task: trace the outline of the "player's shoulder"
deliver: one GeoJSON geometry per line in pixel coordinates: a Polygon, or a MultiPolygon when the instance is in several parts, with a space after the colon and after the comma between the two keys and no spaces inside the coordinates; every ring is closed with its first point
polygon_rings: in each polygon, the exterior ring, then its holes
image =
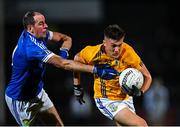
{"type": "Polygon", "coordinates": [[[127,42],[123,42],[122,47],[124,49],[129,50],[133,50],[133,47],[127,42]]]}
{"type": "Polygon", "coordinates": [[[97,45],[93,45],[95,46],[89,45],[85,47],[85,48],[80,51],[80,57],[84,59],[87,63],[90,63],[93,58],[97,53],[99,51],[100,51],[101,44],[97,45]]]}
{"type": "Polygon", "coordinates": [[[123,44],[123,47],[128,48],[132,48],[132,46],[127,42],[123,42],[122,46],[123,44]]]}

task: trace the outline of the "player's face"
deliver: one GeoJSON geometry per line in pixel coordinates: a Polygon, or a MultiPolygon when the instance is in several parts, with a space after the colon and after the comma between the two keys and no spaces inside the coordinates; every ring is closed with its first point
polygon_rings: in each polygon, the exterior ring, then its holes
{"type": "Polygon", "coordinates": [[[119,58],[120,54],[120,49],[122,42],[123,44],[124,38],[123,36],[120,40],[114,40],[110,38],[106,38],[106,36],[104,40],[105,51],[107,55],[113,58],[119,58]]]}
{"type": "Polygon", "coordinates": [[[42,15],[35,15],[34,17],[35,23],[32,27],[32,33],[38,38],[45,38],[46,36],[48,26],[45,21],[45,17],[42,15]]]}

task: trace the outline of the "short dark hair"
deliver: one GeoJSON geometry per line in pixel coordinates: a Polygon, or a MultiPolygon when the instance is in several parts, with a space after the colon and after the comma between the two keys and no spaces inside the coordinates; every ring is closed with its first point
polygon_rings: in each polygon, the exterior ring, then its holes
{"type": "Polygon", "coordinates": [[[23,20],[23,25],[26,30],[27,28],[27,26],[30,25],[34,25],[35,23],[34,16],[38,14],[42,14],[41,13],[33,11],[29,11],[24,15],[23,20]]]}
{"type": "Polygon", "coordinates": [[[125,37],[125,31],[116,24],[112,24],[114,25],[109,25],[109,26],[105,28],[104,32],[104,36],[108,38],[110,38],[116,40],[120,40],[124,35],[125,37]]]}
{"type": "Polygon", "coordinates": [[[32,12],[29,11],[24,15],[23,20],[23,25],[26,30],[27,28],[27,26],[30,25],[34,25],[35,23],[35,21],[33,17],[35,14],[36,13],[32,12]]]}

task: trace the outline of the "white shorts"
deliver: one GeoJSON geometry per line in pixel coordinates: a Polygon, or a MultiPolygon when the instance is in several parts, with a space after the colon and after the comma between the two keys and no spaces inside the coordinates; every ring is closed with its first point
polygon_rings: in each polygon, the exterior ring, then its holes
{"type": "Polygon", "coordinates": [[[5,94],[5,99],[9,109],[12,114],[16,120],[19,125],[22,126],[30,126],[33,122],[36,119],[34,119],[39,112],[46,110],[54,106],[52,102],[43,88],[42,90],[38,95],[38,96],[33,99],[29,101],[22,101],[14,100],[6,95],[5,94]]]}
{"type": "Polygon", "coordinates": [[[115,115],[121,110],[127,107],[127,108],[131,109],[129,110],[135,113],[135,109],[133,104],[133,100],[132,97],[128,97],[130,98],[126,100],[111,100],[107,98],[96,98],[95,101],[96,105],[101,112],[103,114],[110,119],[113,120],[115,115]]]}

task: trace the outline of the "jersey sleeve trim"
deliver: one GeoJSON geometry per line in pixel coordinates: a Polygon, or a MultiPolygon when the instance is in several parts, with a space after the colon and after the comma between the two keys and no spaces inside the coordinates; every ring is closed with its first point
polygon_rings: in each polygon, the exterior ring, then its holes
{"type": "Polygon", "coordinates": [[[51,53],[47,55],[41,60],[46,63],[49,59],[50,58],[55,54],[53,53],[51,53]]]}

